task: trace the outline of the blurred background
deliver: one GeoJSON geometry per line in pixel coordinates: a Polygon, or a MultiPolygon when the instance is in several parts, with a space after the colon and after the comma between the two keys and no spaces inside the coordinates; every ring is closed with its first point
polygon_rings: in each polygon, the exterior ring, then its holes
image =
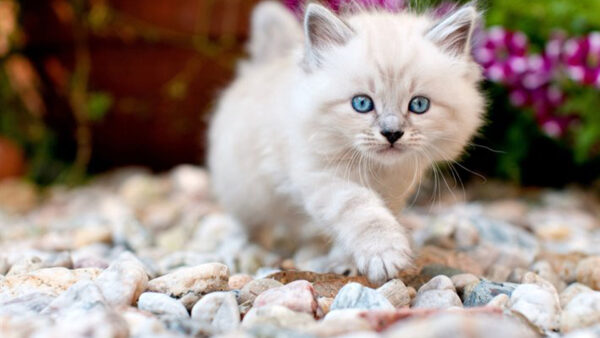
{"type": "MultiPolygon", "coordinates": [[[[203,164],[207,121],[219,92],[231,80],[247,39],[249,13],[258,0],[63,0],[29,1],[0,0],[0,178],[21,177],[41,185],[60,183],[76,184],[105,171],[123,166],[140,165],[160,173],[182,163],[203,164]]],[[[489,98],[488,122],[461,163],[453,168],[463,181],[491,178],[522,185],[559,187],[573,183],[598,186],[600,175],[600,0],[529,0],[526,6],[520,0],[491,0],[482,2],[486,19],[485,26],[478,30],[474,57],[482,65],[487,79],[483,86],[489,98]]],[[[436,15],[444,15],[454,2],[418,1],[418,7],[432,7],[436,15]]],[[[360,0],[365,3],[397,10],[411,5],[398,0],[360,0]]],[[[300,15],[302,1],[284,0],[285,5],[300,15]]],[[[335,10],[344,5],[342,0],[327,3],[335,10]]]]}

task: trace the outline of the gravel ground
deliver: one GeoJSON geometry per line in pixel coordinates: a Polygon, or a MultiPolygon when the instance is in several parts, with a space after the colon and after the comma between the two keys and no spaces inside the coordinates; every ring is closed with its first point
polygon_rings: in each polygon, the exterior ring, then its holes
{"type": "Polygon", "coordinates": [[[298,249],[294,255],[283,257],[248,241],[245,231],[210,199],[208,192],[209,178],[200,167],[182,166],[160,176],[137,169],[122,170],[94,180],[90,185],[73,189],[53,188],[41,193],[23,182],[0,182],[0,337],[271,337],[379,336],[400,337],[600,337],[600,204],[593,193],[574,188],[561,191],[521,190],[490,182],[466,189],[466,193],[444,194],[434,206],[419,202],[405,214],[405,223],[411,225],[417,258],[413,266],[383,286],[370,285],[362,276],[323,273],[325,248],[317,240],[298,249]]]}

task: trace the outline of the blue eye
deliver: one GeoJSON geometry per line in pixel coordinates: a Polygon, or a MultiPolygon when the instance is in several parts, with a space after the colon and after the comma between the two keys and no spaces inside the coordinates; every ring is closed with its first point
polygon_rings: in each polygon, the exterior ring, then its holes
{"type": "Polygon", "coordinates": [[[352,106],[354,110],[360,113],[367,113],[373,110],[374,110],[374,104],[372,100],[369,96],[365,95],[356,95],[352,100],[352,106]]]}
{"type": "Polygon", "coordinates": [[[409,104],[409,110],[414,113],[417,114],[423,114],[429,110],[430,106],[430,101],[428,98],[421,96],[417,96],[413,98],[412,99],[409,104]]]}

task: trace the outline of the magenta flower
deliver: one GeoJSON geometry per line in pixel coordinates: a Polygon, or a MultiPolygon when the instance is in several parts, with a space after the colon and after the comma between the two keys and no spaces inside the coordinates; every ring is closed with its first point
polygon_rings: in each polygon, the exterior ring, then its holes
{"type": "Polygon", "coordinates": [[[576,38],[568,40],[564,45],[563,52],[563,60],[569,77],[575,81],[587,85],[594,85],[600,88],[600,32],[594,32],[582,38],[576,38]]]}
{"type": "Polygon", "coordinates": [[[508,31],[500,27],[493,27],[484,35],[484,39],[474,53],[475,59],[483,66],[486,77],[495,82],[510,84],[516,83],[519,79],[527,70],[527,59],[526,55],[528,47],[528,41],[525,35],[520,32],[514,32],[508,31]]]}

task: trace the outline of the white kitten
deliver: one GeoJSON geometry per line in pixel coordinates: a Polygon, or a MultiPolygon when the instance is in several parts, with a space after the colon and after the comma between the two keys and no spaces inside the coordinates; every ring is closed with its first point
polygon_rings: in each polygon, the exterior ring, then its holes
{"type": "Polygon", "coordinates": [[[396,217],[405,202],[432,163],[456,158],[481,124],[484,100],[478,89],[480,69],[470,56],[472,31],[480,16],[473,6],[461,7],[439,22],[426,15],[362,10],[339,17],[320,5],[309,4],[304,19],[304,34],[292,15],[277,3],[262,3],[254,13],[250,49],[251,58],[243,64],[236,80],[224,93],[211,126],[209,160],[215,192],[224,207],[252,230],[260,226],[287,225],[291,236],[300,236],[303,228],[310,223],[329,233],[339,249],[351,257],[359,271],[378,283],[393,277],[411,262],[411,252],[406,230],[396,217]]]}

